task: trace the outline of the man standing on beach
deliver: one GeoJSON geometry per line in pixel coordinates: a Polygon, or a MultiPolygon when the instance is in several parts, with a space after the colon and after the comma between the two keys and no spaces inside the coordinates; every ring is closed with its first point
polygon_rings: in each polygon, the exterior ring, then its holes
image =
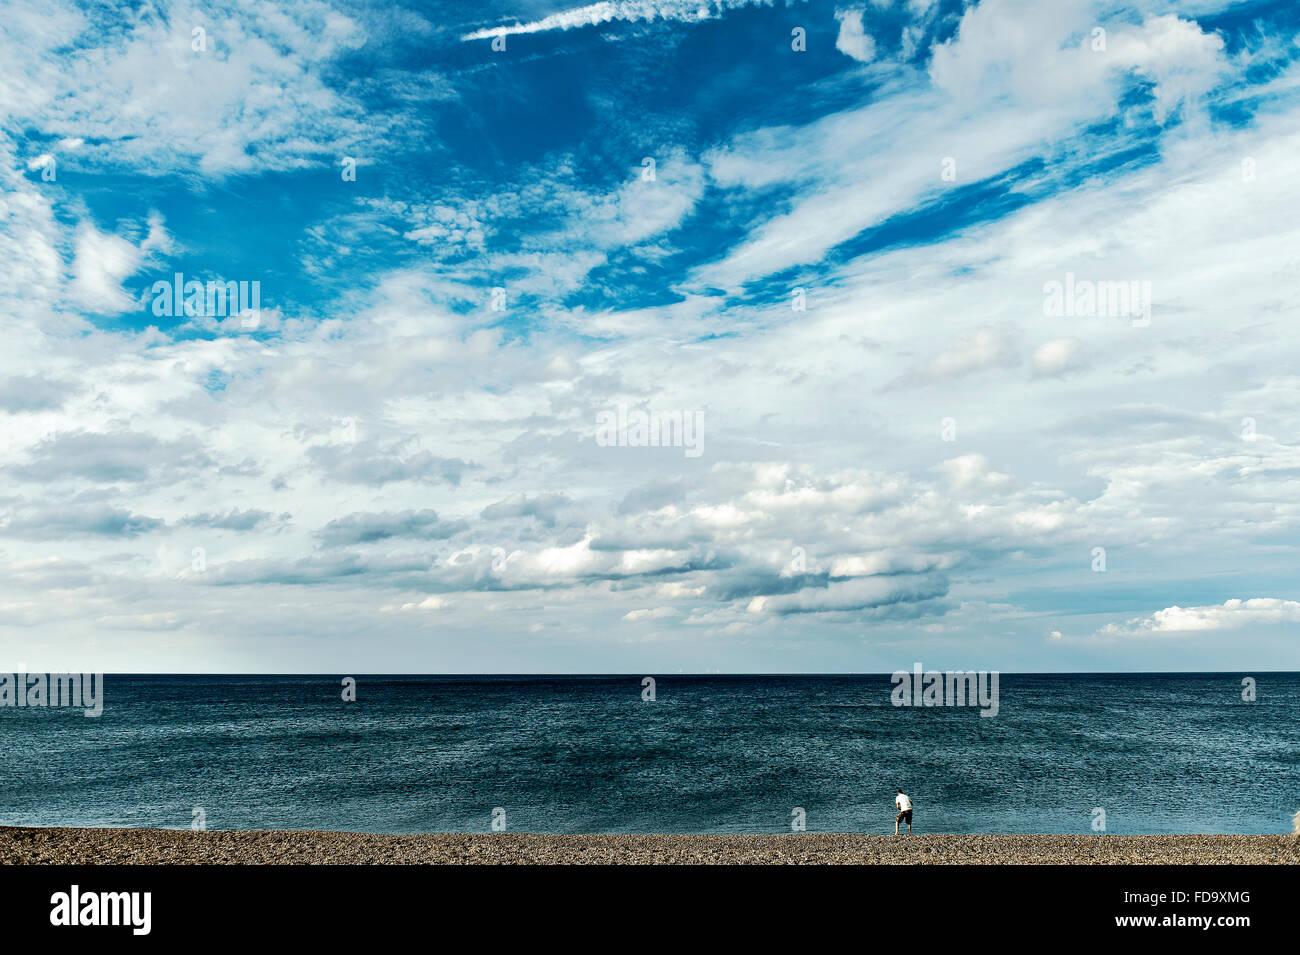
{"type": "Polygon", "coordinates": [[[912,826],[913,804],[909,797],[900,790],[897,790],[896,801],[896,806],[899,811],[895,823],[895,834],[899,835],[899,823],[905,820],[908,826],[909,835],[912,835],[912,826]]]}

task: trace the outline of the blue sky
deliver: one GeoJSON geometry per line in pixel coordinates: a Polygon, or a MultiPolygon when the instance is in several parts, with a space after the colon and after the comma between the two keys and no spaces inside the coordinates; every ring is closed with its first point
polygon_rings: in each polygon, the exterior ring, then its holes
{"type": "Polygon", "coordinates": [[[888,671],[926,666],[1014,670],[1299,669],[1300,590],[1293,580],[1300,516],[1295,314],[1300,302],[1300,11],[1291,4],[1022,2],[696,3],[630,1],[592,4],[12,4],[1,27],[0,140],[3,353],[0,366],[0,642],[9,665],[51,670],[452,672],[888,671]],[[257,313],[158,315],[155,289],[178,273],[201,282],[259,283],[257,313]],[[598,422],[622,412],[700,422],[696,448],[602,441],[598,422]],[[1067,313],[1049,306],[1052,285],[1073,290],[1067,313]]]}

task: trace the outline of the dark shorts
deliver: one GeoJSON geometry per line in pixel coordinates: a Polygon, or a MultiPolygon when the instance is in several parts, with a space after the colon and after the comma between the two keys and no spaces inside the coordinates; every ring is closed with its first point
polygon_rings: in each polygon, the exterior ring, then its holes
{"type": "Polygon", "coordinates": [[[896,824],[904,821],[910,825],[912,821],[913,810],[907,810],[903,811],[900,811],[896,819],[896,824]]]}

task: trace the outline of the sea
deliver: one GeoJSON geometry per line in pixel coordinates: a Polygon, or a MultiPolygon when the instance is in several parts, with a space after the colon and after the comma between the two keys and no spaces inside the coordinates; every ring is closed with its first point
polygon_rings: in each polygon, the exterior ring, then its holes
{"type": "Polygon", "coordinates": [[[911,796],[917,833],[1286,833],[1300,802],[1300,673],[1000,674],[996,716],[971,705],[898,706],[891,675],[652,675],[498,676],[417,676],[347,675],[105,675],[102,715],[88,718],[79,709],[0,706],[0,825],[341,830],[368,832],[702,833],[893,832],[896,789],[911,796]]]}

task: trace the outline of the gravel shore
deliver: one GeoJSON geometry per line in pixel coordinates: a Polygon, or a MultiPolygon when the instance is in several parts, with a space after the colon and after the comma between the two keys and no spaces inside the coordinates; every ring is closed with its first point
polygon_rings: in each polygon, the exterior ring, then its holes
{"type": "Polygon", "coordinates": [[[917,837],[846,834],[683,835],[602,835],[456,834],[387,835],[313,831],[224,831],[202,832],[138,829],[0,828],[0,864],[730,864],[1300,864],[1300,838],[1287,835],[921,835],[917,837]]]}

